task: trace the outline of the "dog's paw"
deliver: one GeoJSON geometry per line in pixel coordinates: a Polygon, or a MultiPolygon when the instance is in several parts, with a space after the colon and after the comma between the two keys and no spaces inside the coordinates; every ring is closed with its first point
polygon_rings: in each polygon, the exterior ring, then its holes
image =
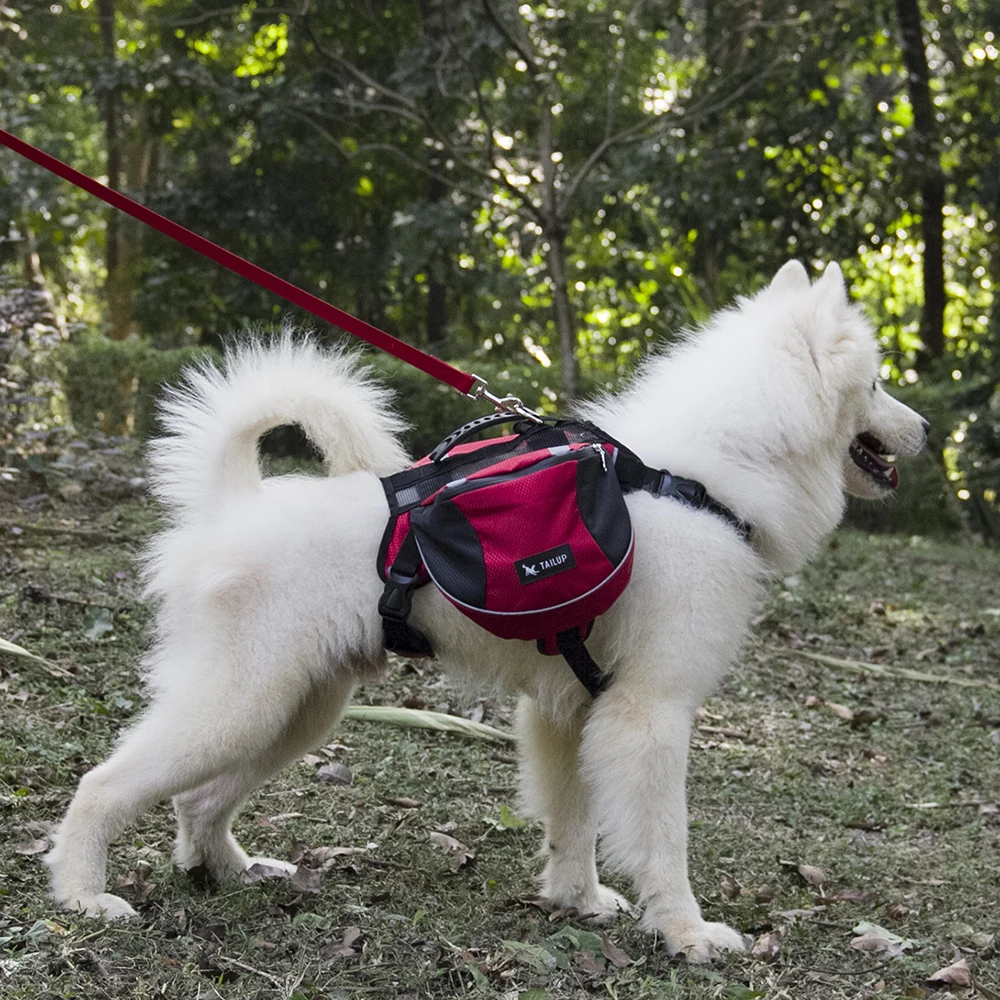
{"type": "Polygon", "coordinates": [[[598,885],[596,891],[589,900],[584,900],[575,907],[581,918],[595,924],[600,925],[609,923],[623,915],[637,916],[639,911],[630,901],[606,885],[598,885]]]}
{"type": "Polygon", "coordinates": [[[139,916],[137,912],[125,899],[109,893],[103,893],[90,897],[82,897],[66,901],[61,904],[67,909],[80,912],[87,916],[100,918],[106,920],[120,920],[129,919],[139,916]]]}
{"type": "Polygon", "coordinates": [[[721,959],[726,951],[746,951],[747,943],[741,934],[726,924],[701,921],[669,921],[658,921],[656,926],[647,926],[646,929],[657,931],[662,934],[667,952],[672,956],[682,957],[690,964],[705,965],[721,959]]]}
{"type": "Polygon", "coordinates": [[[561,893],[545,892],[536,900],[546,911],[570,914],[582,920],[599,925],[608,923],[623,915],[638,916],[639,910],[625,898],[607,886],[598,884],[589,892],[561,893]]]}

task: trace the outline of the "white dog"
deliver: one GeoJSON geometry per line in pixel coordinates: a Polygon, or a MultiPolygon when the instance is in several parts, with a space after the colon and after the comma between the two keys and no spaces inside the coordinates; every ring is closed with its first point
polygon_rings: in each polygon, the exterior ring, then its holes
{"type": "MultiPolygon", "coordinates": [[[[669,952],[699,963],[745,944],[735,929],[703,920],[687,876],[685,778],[692,715],[736,656],[766,578],[795,571],[841,518],[845,491],[864,498],[885,497],[898,481],[887,455],[918,452],[927,427],[920,416],[882,391],[873,331],[850,302],[836,264],[811,286],[802,264],[784,266],[765,290],[715,318],[706,328],[646,365],[627,391],[585,407],[584,414],[651,465],[694,479],[753,528],[750,544],[723,517],[637,491],[627,499],[637,541],[632,581],[614,607],[598,620],[588,644],[595,659],[614,678],[607,691],[592,700],[561,659],[540,657],[533,643],[497,639],[467,619],[430,585],[416,592],[411,622],[429,637],[443,666],[487,685],[522,693],[518,722],[524,807],[544,823],[546,863],[541,890],[555,905],[605,919],[630,905],[598,880],[595,844],[609,867],[630,876],[643,910],[642,926],[661,935],[669,952]]],[[[230,834],[232,817],[253,790],[328,735],[359,680],[373,678],[384,666],[376,557],[388,509],[379,479],[407,465],[386,394],[359,375],[352,359],[285,337],[274,345],[242,347],[229,357],[225,373],[203,368],[164,403],[169,435],[153,444],[152,463],[156,492],[166,506],[172,525],[152,542],[147,591],[160,603],[155,647],[147,663],[151,705],[107,761],[83,777],[49,856],[54,897],[61,905],[110,918],[134,915],[129,903],[105,891],[107,845],[154,803],[173,796],[178,822],[176,862],[221,876],[238,873],[253,863],[230,834]],[[272,426],[298,423],[326,457],[330,477],[260,477],[256,441],[272,426]]]]}

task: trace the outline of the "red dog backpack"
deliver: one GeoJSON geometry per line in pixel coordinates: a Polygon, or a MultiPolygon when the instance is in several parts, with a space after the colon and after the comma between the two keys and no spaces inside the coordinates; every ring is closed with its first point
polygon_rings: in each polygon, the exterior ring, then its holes
{"type": "Polygon", "coordinates": [[[542,654],[561,653],[589,692],[596,696],[610,680],[592,659],[583,644],[596,618],[610,608],[630,580],[635,542],[623,493],[640,488],[718,512],[737,525],[735,516],[709,498],[700,484],[645,467],[634,454],[588,421],[547,420],[537,423],[497,413],[471,422],[450,435],[414,467],[382,480],[391,513],[379,554],[379,574],[386,584],[379,606],[387,649],[408,656],[433,655],[429,641],[407,622],[413,589],[431,581],[459,610],[488,631],[502,638],[535,640],[542,654]],[[461,443],[480,430],[517,419],[510,436],[471,443],[461,443]]]}

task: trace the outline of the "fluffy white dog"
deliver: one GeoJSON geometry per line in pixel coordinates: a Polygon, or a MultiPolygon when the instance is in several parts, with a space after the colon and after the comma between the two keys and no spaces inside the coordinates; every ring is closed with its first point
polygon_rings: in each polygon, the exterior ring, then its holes
{"type": "MultiPolygon", "coordinates": [[[[692,716],[737,654],[765,579],[797,570],[842,516],[845,491],[864,498],[885,497],[898,481],[887,455],[917,453],[927,431],[923,418],[882,391],[874,335],[858,308],[850,304],[836,264],[811,286],[802,264],[783,266],[769,286],[646,366],[626,391],[585,407],[584,414],[652,465],[703,482],[711,495],[754,527],[750,544],[722,517],[637,491],[627,498],[637,543],[632,581],[614,607],[598,620],[588,644],[595,659],[614,678],[608,690],[592,700],[561,659],[540,657],[533,643],[497,639],[468,620],[430,585],[416,592],[411,622],[429,637],[443,666],[486,685],[522,693],[518,719],[523,805],[545,824],[543,894],[559,907],[604,919],[630,906],[597,878],[596,843],[607,866],[630,877],[643,910],[642,925],[662,936],[668,951],[698,963],[745,944],[735,929],[704,921],[687,879],[685,777],[692,716]]],[[[376,557],[388,510],[379,479],[407,465],[386,393],[360,376],[351,358],[285,337],[272,346],[244,346],[229,357],[224,373],[202,368],[164,404],[169,435],[152,446],[153,482],[172,522],[151,544],[147,592],[160,604],[155,646],[147,664],[151,704],[107,761],[84,776],[48,856],[54,897],[61,905],[110,918],[134,915],[127,901],[105,892],[107,845],[153,804],[173,796],[178,824],[175,859],[184,868],[203,865],[218,877],[238,873],[254,862],[231,836],[231,819],[250,793],[291,761],[322,742],[360,680],[377,676],[384,666],[376,557]],[[330,477],[260,477],[256,441],[270,427],[297,422],[325,455],[330,477]]]]}

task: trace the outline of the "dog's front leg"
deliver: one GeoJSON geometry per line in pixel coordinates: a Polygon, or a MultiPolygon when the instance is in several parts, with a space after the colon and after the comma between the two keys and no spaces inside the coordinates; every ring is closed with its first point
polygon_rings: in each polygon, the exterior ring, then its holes
{"type": "Polygon", "coordinates": [[[705,922],[688,880],[685,781],[693,706],[652,691],[630,687],[627,678],[620,678],[598,697],[585,726],[582,748],[583,774],[593,794],[603,854],[610,866],[631,876],[644,910],[641,926],[662,936],[670,955],[683,953],[690,963],[708,963],[725,950],[744,950],[743,937],[725,924],[705,922]]]}
{"type": "Polygon", "coordinates": [[[545,833],[542,851],[546,863],[541,882],[541,894],[548,902],[560,909],[575,909],[581,917],[603,922],[634,909],[622,896],[599,882],[596,864],[597,824],[590,795],[580,776],[580,742],[584,712],[558,723],[540,711],[533,699],[524,696],[518,705],[517,730],[520,759],[520,785],[522,806],[528,814],[542,821],[545,833]]]}

